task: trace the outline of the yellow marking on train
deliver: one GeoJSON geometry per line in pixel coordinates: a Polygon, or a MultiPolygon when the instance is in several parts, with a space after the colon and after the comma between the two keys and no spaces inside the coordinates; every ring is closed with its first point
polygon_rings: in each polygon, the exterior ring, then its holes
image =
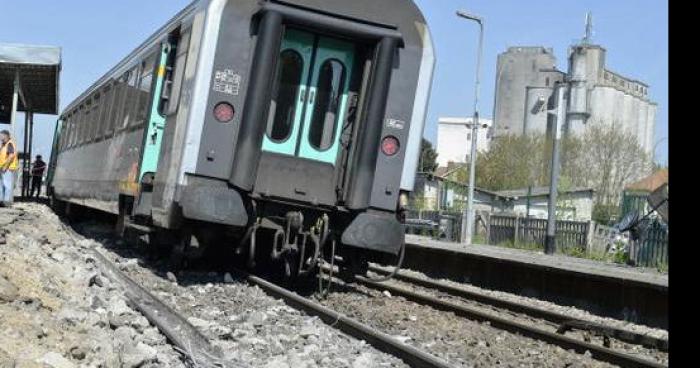
{"type": "Polygon", "coordinates": [[[165,66],[161,65],[158,69],[158,77],[164,77],[165,75],[165,70],[166,72],[165,66]]]}

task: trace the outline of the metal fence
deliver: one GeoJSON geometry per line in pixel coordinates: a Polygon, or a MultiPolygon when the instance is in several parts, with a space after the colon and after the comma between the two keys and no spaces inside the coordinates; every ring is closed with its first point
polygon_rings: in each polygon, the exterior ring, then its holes
{"type": "Polygon", "coordinates": [[[664,268],[668,268],[668,228],[662,223],[655,219],[641,232],[639,240],[633,242],[630,252],[630,258],[634,264],[638,266],[664,268]]]}
{"type": "MultiPolygon", "coordinates": [[[[531,244],[544,248],[545,241],[547,230],[547,219],[525,218],[511,216],[491,215],[487,226],[487,234],[488,244],[497,245],[505,243],[522,244],[531,244]]],[[[588,222],[564,221],[556,221],[556,243],[559,248],[570,248],[574,247],[585,250],[587,246],[589,238],[589,233],[591,224],[588,222]]]]}

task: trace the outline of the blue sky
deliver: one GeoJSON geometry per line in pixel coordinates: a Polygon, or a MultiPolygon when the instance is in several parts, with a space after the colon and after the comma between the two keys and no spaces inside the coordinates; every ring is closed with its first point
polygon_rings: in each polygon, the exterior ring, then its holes
{"type": "MultiPolygon", "coordinates": [[[[668,2],[661,0],[530,0],[415,0],[426,16],[436,44],[437,64],[425,136],[435,142],[437,117],[473,114],[474,82],[478,25],[455,17],[454,10],[461,9],[483,16],[486,25],[480,111],[482,116],[491,118],[493,110],[496,61],[497,55],[510,46],[527,45],[553,47],[560,69],[566,69],[567,47],[583,36],[585,13],[590,10],[594,18],[594,41],[608,49],[607,67],[623,75],[646,82],[650,85],[650,98],[659,104],[655,142],[659,142],[656,153],[656,160],[666,164],[668,153],[668,114],[668,2]]],[[[62,1],[40,0],[0,0],[3,16],[0,25],[0,42],[54,45],[63,48],[63,69],[61,77],[61,109],[65,106],[178,11],[188,4],[190,0],[110,1],[66,0],[62,1]]],[[[56,116],[36,116],[35,146],[41,154],[48,155],[56,116]]]]}

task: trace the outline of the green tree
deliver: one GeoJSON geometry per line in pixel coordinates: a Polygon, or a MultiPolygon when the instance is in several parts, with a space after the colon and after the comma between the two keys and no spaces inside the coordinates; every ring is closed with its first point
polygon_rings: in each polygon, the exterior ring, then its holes
{"type": "Polygon", "coordinates": [[[423,137],[421,145],[421,153],[419,163],[418,172],[422,172],[431,173],[437,169],[438,165],[437,160],[438,154],[433,147],[432,143],[424,138],[423,137]]]}
{"type": "MultiPolygon", "coordinates": [[[[489,150],[481,153],[477,156],[476,171],[476,186],[495,191],[522,188],[529,186],[540,186],[548,182],[546,152],[546,141],[543,136],[531,135],[518,136],[512,135],[498,137],[493,141],[489,150]]],[[[458,174],[468,178],[468,167],[458,174]]]]}

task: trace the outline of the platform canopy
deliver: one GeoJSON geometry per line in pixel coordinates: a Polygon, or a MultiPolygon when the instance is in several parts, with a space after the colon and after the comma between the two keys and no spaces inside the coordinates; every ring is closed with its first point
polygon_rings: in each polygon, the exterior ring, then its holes
{"type": "Polygon", "coordinates": [[[18,82],[18,106],[17,111],[54,115],[58,114],[59,102],[59,78],[61,67],[61,49],[57,47],[38,46],[0,43],[0,123],[10,123],[13,100],[13,95],[15,91],[15,81],[18,82]]]}

